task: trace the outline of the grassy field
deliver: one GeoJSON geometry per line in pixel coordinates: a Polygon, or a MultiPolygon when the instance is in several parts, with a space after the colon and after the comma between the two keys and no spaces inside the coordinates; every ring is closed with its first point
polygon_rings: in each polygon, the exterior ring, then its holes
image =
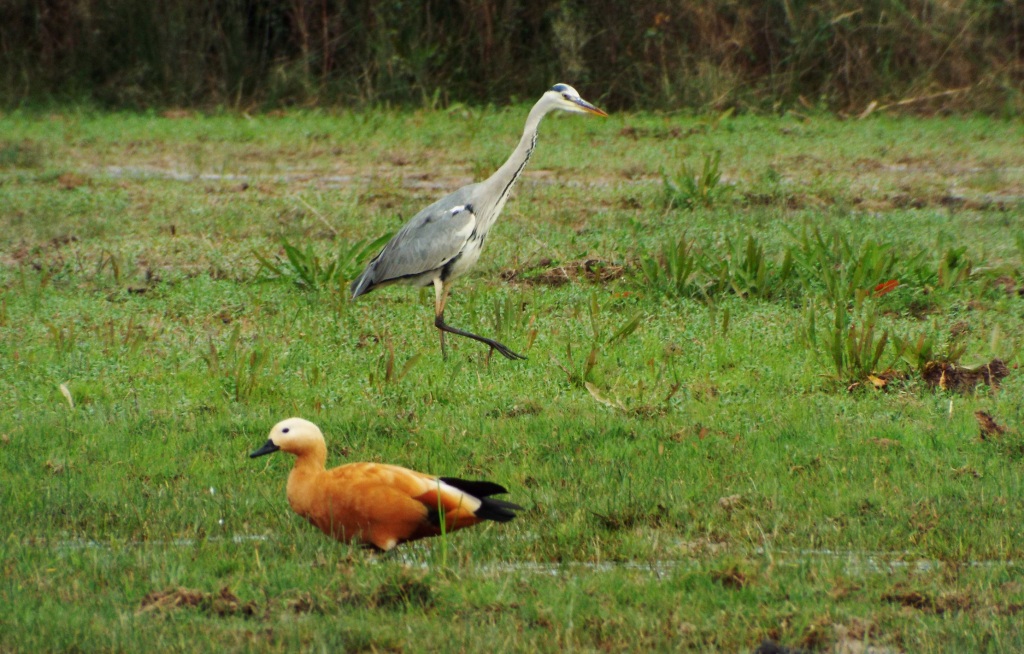
{"type": "Polygon", "coordinates": [[[344,287],[364,262],[359,252],[438,196],[492,172],[516,143],[526,109],[407,113],[291,113],[276,115],[9,114],[0,118],[0,559],[1,651],[561,651],[634,650],[751,651],[767,638],[792,648],[839,652],[1021,651],[1024,645],[1024,395],[1024,154],[1019,123],[976,118],[694,117],[643,115],[547,119],[537,151],[473,273],[457,283],[446,316],[453,325],[497,337],[530,359],[511,363],[464,339],[450,339],[451,358],[441,360],[429,292],[398,286],[349,302],[344,287]],[[276,421],[294,414],[316,421],[328,437],[329,464],[382,460],[438,474],[495,479],[528,509],[511,524],[480,527],[378,556],[330,541],[290,512],[283,494],[290,458],[247,459],[276,421]]]}

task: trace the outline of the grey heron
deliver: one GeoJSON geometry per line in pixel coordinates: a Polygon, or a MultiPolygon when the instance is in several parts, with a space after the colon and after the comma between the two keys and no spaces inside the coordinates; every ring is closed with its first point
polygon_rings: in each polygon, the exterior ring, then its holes
{"type": "Polygon", "coordinates": [[[555,110],[604,116],[608,114],[584,100],[570,85],[559,83],[543,94],[528,114],[521,139],[507,161],[486,180],[465,186],[437,201],[416,214],[383,248],[350,287],[353,299],[380,287],[396,283],[418,286],[433,285],[435,292],[435,326],[439,329],[442,354],[446,357],[445,332],[467,337],[488,345],[509,359],[526,359],[498,341],[450,326],[444,321],[444,311],[452,282],[472,268],[479,258],[487,235],[503,208],[514,184],[522,173],[536,145],[539,124],[545,115],[555,110]]]}

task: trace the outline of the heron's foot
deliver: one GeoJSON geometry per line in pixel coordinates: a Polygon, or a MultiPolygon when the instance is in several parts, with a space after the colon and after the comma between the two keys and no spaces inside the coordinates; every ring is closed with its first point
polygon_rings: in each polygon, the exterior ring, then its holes
{"type": "MultiPolygon", "coordinates": [[[[444,321],[443,313],[436,316],[435,321],[435,325],[442,333],[442,344],[443,342],[443,334],[447,332],[473,339],[485,344],[497,351],[503,356],[511,360],[525,360],[527,357],[513,351],[503,344],[493,339],[485,337],[447,325],[444,321]]],[[[444,348],[442,345],[442,351],[444,354],[444,348]]]]}
{"type": "Polygon", "coordinates": [[[513,360],[526,360],[527,357],[513,351],[506,346],[496,341],[494,341],[489,339],[488,345],[490,345],[491,349],[488,354],[488,360],[490,357],[490,353],[495,350],[508,359],[513,360]]]}

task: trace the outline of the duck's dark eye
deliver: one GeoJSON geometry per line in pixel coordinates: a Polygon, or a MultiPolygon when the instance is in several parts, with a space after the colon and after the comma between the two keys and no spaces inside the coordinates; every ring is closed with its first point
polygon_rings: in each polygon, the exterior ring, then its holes
{"type": "Polygon", "coordinates": [[[291,429],[286,427],[282,429],[282,433],[286,433],[285,434],[289,433],[290,430],[291,429]]]}

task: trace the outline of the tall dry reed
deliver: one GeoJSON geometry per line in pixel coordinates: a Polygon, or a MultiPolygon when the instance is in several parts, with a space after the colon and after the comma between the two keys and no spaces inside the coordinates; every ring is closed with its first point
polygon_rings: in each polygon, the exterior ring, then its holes
{"type": "Polygon", "coordinates": [[[323,102],[416,104],[529,100],[548,84],[562,79],[586,88],[610,108],[775,109],[803,104],[850,112],[891,105],[913,110],[968,110],[1018,113],[1024,106],[1024,9],[1018,0],[588,0],[447,0],[355,2],[340,0],[220,0],[206,4],[181,0],[6,0],[0,4],[0,103],[8,106],[48,100],[81,100],[115,107],[182,106],[274,106],[323,102]]]}

